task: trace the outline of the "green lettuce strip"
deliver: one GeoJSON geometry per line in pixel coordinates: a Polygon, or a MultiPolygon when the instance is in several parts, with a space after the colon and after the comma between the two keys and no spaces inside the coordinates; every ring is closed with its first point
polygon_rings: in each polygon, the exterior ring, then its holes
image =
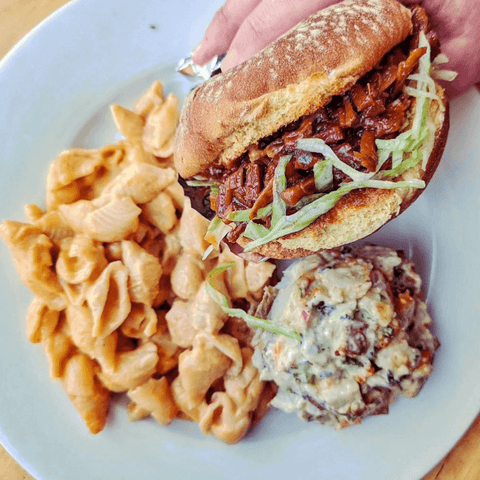
{"type": "Polygon", "coordinates": [[[234,262],[228,262],[212,269],[208,274],[206,280],[206,289],[209,295],[222,310],[227,314],[233,317],[241,318],[243,320],[251,327],[259,328],[270,332],[274,334],[281,335],[291,338],[300,342],[302,337],[294,330],[285,329],[277,325],[274,321],[263,319],[253,316],[238,308],[233,308],[229,306],[228,298],[216,289],[213,285],[213,278],[228,269],[234,267],[234,262]]]}
{"type": "Polygon", "coordinates": [[[348,176],[353,180],[364,180],[371,177],[374,174],[368,174],[360,172],[351,167],[341,160],[329,146],[321,139],[316,139],[304,138],[306,139],[301,139],[296,142],[296,148],[298,149],[321,154],[338,169],[348,176]]]}
{"type": "Polygon", "coordinates": [[[291,155],[287,155],[281,157],[275,170],[273,188],[272,218],[272,224],[275,224],[282,218],[286,215],[286,204],[282,199],[280,195],[286,188],[287,182],[285,170],[287,165],[291,158],[291,155]]]}
{"type": "Polygon", "coordinates": [[[315,163],[313,169],[314,177],[315,181],[315,185],[317,192],[321,192],[326,189],[332,184],[333,180],[333,165],[331,161],[327,158],[324,159],[326,160],[315,163]]]}
{"type": "MultiPolygon", "coordinates": [[[[241,210],[230,213],[227,218],[229,221],[240,222],[246,222],[250,221],[250,215],[251,209],[244,209],[246,210],[241,210]]],[[[257,214],[254,218],[259,219],[270,216],[272,213],[272,204],[270,204],[258,210],[257,214]]]]}
{"type": "Polygon", "coordinates": [[[191,180],[187,180],[186,183],[188,186],[197,187],[209,186],[210,187],[218,187],[220,184],[220,182],[216,180],[204,178],[200,176],[196,176],[198,177],[195,177],[191,180]]]}
{"type": "Polygon", "coordinates": [[[232,230],[231,226],[226,224],[222,221],[220,217],[216,216],[212,220],[209,225],[206,233],[206,237],[212,236],[215,237],[216,242],[213,245],[218,247],[225,236],[232,230]]]}
{"type": "Polygon", "coordinates": [[[243,234],[246,238],[252,239],[260,238],[268,234],[269,230],[263,225],[253,222],[249,222],[243,234]]]}
{"type": "Polygon", "coordinates": [[[399,182],[392,182],[381,180],[372,179],[370,180],[347,183],[341,186],[336,190],[325,195],[305,206],[297,212],[291,215],[282,217],[264,236],[255,239],[244,248],[244,252],[249,252],[258,247],[282,237],[302,230],[310,225],[319,217],[334,207],[341,197],[356,189],[367,188],[387,189],[410,188],[425,188],[425,182],[418,180],[411,180],[399,182]]]}

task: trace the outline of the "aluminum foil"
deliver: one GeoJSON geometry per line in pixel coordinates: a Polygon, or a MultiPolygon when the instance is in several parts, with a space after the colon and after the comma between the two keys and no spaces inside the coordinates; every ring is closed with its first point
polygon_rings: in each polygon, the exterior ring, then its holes
{"type": "Polygon", "coordinates": [[[182,74],[192,81],[194,87],[195,87],[203,83],[215,75],[221,73],[221,64],[226,55],[225,53],[215,57],[207,64],[203,67],[195,64],[192,59],[191,55],[181,59],[176,67],[176,71],[182,74]]]}

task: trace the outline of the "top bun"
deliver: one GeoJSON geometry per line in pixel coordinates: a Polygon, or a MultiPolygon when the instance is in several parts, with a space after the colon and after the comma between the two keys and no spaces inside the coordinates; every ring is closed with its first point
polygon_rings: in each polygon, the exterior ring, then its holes
{"type": "Polygon", "coordinates": [[[251,145],[304,115],[311,113],[326,104],[335,95],[344,93],[361,77],[375,67],[386,53],[406,38],[412,31],[411,12],[395,0],[347,0],[314,14],[282,36],[270,46],[243,63],[225,73],[217,75],[190,93],[185,102],[177,132],[174,158],[176,169],[182,177],[189,178],[212,166],[229,166],[251,145]]]}

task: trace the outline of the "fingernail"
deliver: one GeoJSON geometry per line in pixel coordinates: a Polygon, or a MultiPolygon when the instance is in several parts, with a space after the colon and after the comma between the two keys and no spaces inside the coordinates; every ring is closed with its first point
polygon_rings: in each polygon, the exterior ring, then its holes
{"type": "Polygon", "coordinates": [[[191,55],[193,56],[196,55],[201,48],[202,46],[202,42],[201,42],[191,51],[191,55]]]}
{"type": "Polygon", "coordinates": [[[202,49],[203,45],[203,42],[200,42],[191,52],[191,56],[195,64],[202,66],[206,63],[202,57],[198,55],[201,54],[202,49]]]}
{"type": "Polygon", "coordinates": [[[222,63],[222,67],[221,68],[223,72],[224,72],[232,68],[238,64],[238,62],[239,56],[237,51],[235,50],[230,50],[225,57],[222,63]]]}

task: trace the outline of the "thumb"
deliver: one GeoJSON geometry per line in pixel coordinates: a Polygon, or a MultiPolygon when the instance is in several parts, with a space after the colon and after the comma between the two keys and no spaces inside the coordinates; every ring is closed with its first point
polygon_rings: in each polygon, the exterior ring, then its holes
{"type": "Polygon", "coordinates": [[[285,32],[310,15],[337,2],[337,0],[295,0],[262,0],[245,19],[238,29],[231,43],[226,56],[222,64],[222,70],[225,71],[243,62],[270,44],[285,32]]]}
{"type": "Polygon", "coordinates": [[[442,85],[448,93],[451,99],[462,94],[472,87],[476,82],[480,82],[480,51],[476,45],[478,44],[472,39],[464,37],[457,37],[447,41],[442,44],[442,52],[449,58],[449,62],[440,67],[454,71],[459,75],[451,82],[446,82],[442,85]]]}
{"type": "Polygon", "coordinates": [[[198,65],[204,65],[216,55],[226,53],[239,27],[247,16],[251,13],[261,0],[227,0],[220,10],[215,15],[207,29],[202,42],[192,51],[192,59],[198,65]]]}

